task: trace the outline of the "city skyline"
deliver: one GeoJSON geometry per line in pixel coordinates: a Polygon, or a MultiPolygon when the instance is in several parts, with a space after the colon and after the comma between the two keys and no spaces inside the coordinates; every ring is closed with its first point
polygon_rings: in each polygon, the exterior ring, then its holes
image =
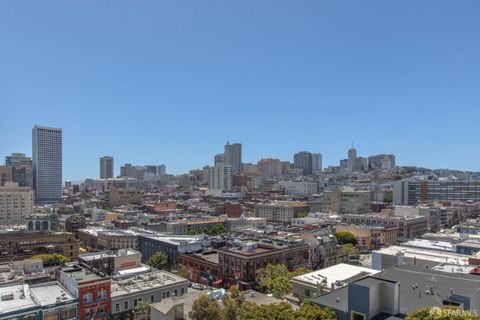
{"type": "Polygon", "coordinates": [[[460,6],[453,3],[426,1],[407,6],[400,2],[371,1],[368,6],[354,1],[326,3],[307,1],[302,3],[267,1],[256,4],[215,1],[209,4],[188,2],[184,5],[156,2],[111,4],[107,2],[83,1],[79,3],[0,3],[0,27],[3,44],[0,54],[0,106],[7,116],[0,117],[0,155],[4,157],[14,152],[31,153],[30,129],[35,124],[63,128],[64,179],[75,180],[98,176],[98,157],[109,154],[115,158],[115,173],[123,163],[165,163],[170,173],[180,173],[212,163],[213,155],[221,153],[226,140],[243,143],[242,156],[246,163],[268,157],[293,161],[293,154],[303,150],[323,154],[323,167],[339,163],[353,140],[360,156],[382,153],[395,153],[399,165],[479,171],[478,133],[480,92],[476,88],[480,73],[478,32],[480,24],[477,15],[480,3],[472,1],[460,6]]]}
{"type": "MultiPolygon", "coordinates": [[[[344,157],[334,160],[330,163],[324,163],[323,160],[325,155],[317,150],[307,150],[299,149],[286,158],[275,157],[268,155],[255,158],[257,159],[247,160],[242,158],[242,163],[249,163],[256,164],[263,159],[277,159],[281,161],[289,161],[293,167],[294,165],[294,159],[296,154],[306,152],[314,154],[321,154],[321,159],[323,170],[324,170],[330,166],[339,166],[341,160],[348,160],[349,155],[352,150],[356,151],[355,157],[358,156],[367,158],[371,156],[383,154],[392,154],[398,156],[393,152],[385,152],[379,151],[375,153],[367,154],[360,151],[352,143],[348,148],[344,150],[344,157]]],[[[133,159],[132,161],[118,161],[115,156],[110,154],[108,155],[104,154],[95,158],[97,160],[96,167],[92,169],[95,173],[81,177],[69,178],[63,171],[63,176],[66,176],[64,180],[67,181],[83,181],[84,179],[91,178],[96,179],[100,178],[101,163],[103,158],[112,158],[114,177],[121,176],[121,167],[126,164],[130,164],[133,166],[138,166],[159,165],[163,162],[160,160],[142,161],[133,159]]],[[[206,163],[201,164],[188,168],[183,171],[171,171],[168,164],[161,164],[166,165],[168,174],[183,174],[187,173],[191,170],[203,168],[205,166],[213,167],[215,165],[214,160],[215,156],[220,155],[215,153],[209,156],[211,159],[206,163]]],[[[432,167],[421,166],[417,164],[404,164],[396,158],[396,166],[415,166],[430,169],[446,169],[477,172],[479,170],[472,170],[460,168],[432,167]]],[[[23,153],[28,157],[33,157],[27,152],[20,151],[16,150],[4,155],[3,158],[6,159],[10,157],[15,153],[23,153]]],[[[233,142],[229,145],[236,144],[240,144],[242,149],[245,145],[243,142],[233,142]]],[[[36,124],[35,127],[47,127],[45,126],[36,124]]],[[[228,141],[224,144],[227,146],[230,142],[228,141]]],[[[63,132],[65,131],[61,128],[57,128],[63,132]]],[[[65,167],[65,163],[63,163],[62,167],[65,167]]]]}

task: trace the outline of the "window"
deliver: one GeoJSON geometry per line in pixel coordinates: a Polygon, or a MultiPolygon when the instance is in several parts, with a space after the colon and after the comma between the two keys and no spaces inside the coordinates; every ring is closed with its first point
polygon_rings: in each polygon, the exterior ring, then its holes
{"type": "Polygon", "coordinates": [[[151,295],[150,300],[150,302],[154,302],[155,300],[155,296],[153,295],[151,295]]]}
{"type": "Polygon", "coordinates": [[[69,308],[61,311],[62,317],[62,319],[76,319],[77,317],[77,311],[76,307],[72,307],[74,308],[69,308]]]}
{"type": "Polygon", "coordinates": [[[93,297],[92,293],[88,292],[89,293],[85,293],[83,296],[83,299],[84,303],[91,303],[93,299],[93,297]]]}
{"type": "Polygon", "coordinates": [[[46,311],[48,312],[44,312],[44,320],[60,320],[58,311],[46,311]]]}
{"type": "Polygon", "coordinates": [[[125,301],[124,304],[124,310],[127,310],[129,308],[129,304],[128,301],[125,301]]]}
{"type": "Polygon", "coordinates": [[[138,302],[137,299],[134,299],[134,307],[137,307],[138,302]]]}
{"type": "Polygon", "coordinates": [[[120,310],[120,304],[118,303],[116,303],[115,310],[117,312],[121,311],[120,310]]]}
{"type": "Polygon", "coordinates": [[[100,289],[102,290],[97,291],[97,300],[103,300],[107,298],[107,291],[104,289],[100,289]]]}
{"type": "Polygon", "coordinates": [[[365,314],[353,311],[351,313],[351,320],[366,320],[366,316],[365,314]]]}

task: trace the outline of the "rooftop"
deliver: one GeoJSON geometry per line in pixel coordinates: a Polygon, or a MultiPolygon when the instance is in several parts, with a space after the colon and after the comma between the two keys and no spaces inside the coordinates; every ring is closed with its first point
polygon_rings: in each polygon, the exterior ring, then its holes
{"type": "Polygon", "coordinates": [[[369,275],[373,275],[379,273],[380,271],[368,268],[348,264],[342,263],[333,266],[318,270],[302,275],[292,278],[293,281],[298,281],[305,282],[310,284],[314,284],[321,283],[324,281],[323,286],[331,288],[332,284],[348,282],[352,280],[358,279],[358,277],[364,277],[369,275]]]}
{"type": "Polygon", "coordinates": [[[203,236],[199,236],[179,235],[166,235],[153,234],[149,235],[142,235],[143,237],[168,243],[176,245],[190,243],[199,242],[203,240],[203,236]]]}
{"type": "Polygon", "coordinates": [[[57,282],[47,282],[49,283],[44,283],[30,286],[30,291],[33,296],[34,300],[41,306],[46,306],[61,302],[66,303],[74,302],[76,299],[66,290],[57,282]]]}
{"type": "Polygon", "coordinates": [[[1,286],[0,289],[0,295],[1,299],[0,306],[0,314],[5,314],[22,309],[32,308],[37,306],[30,295],[28,289],[28,285],[16,284],[9,284],[11,285],[1,286]]]}
{"type": "Polygon", "coordinates": [[[409,266],[405,265],[389,269],[381,273],[379,278],[400,283],[400,312],[407,314],[418,308],[428,306],[441,305],[443,299],[432,299],[432,296],[425,293],[426,289],[433,289],[434,294],[444,299],[447,299],[447,295],[454,294],[470,297],[477,293],[480,283],[480,277],[473,275],[457,273],[458,274],[450,274],[417,266],[409,266]],[[417,285],[417,289],[413,289],[413,285],[417,285]]]}
{"type": "Polygon", "coordinates": [[[376,254],[393,255],[403,254],[407,258],[421,260],[431,261],[434,263],[447,263],[459,265],[469,265],[469,259],[472,256],[450,252],[437,251],[420,248],[422,249],[417,248],[400,246],[390,246],[388,247],[373,251],[372,254],[376,254]]]}
{"type": "Polygon", "coordinates": [[[165,286],[182,282],[187,282],[187,280],[174,274],[164,271],[157,271],[159,270],[149,273],[139,274],[133,275],[127,279],[117,280],[112,281],[111,288],[111,297],[114,298],[119,296],[132,294],[138,292],[155,288],[159,288],[165,286]]]}
{"type": "Polygon", "coordinates": [[[91,271],[86,268],[76,265],[73,265],[61,268],[61,271],[65,273],[68,276],[72,278],[77,282],[89,281],[96,280],[101,280],[108,279],[108,277],[103,277],[91,271]]]}
{"type": "Polygon", "coordinates": [[[452,252],[456,252],[456,250],[455,245],[449,242],[421,239],[414,239],[401,244],[403,245],[402,246],[418,248],[423,248],[431,250],[442,251],[452,252]]]}

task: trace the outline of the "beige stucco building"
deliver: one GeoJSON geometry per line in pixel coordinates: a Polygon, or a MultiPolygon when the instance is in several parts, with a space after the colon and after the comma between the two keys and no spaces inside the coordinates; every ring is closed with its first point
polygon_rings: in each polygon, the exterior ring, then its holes
{"type": "Polygon", "coordinates": [[[6,226],[19,225],[23,225],[28,217],[30,217],[33,211],[34,193],[32,189],[24,187],[18,187],[17,183],[8,182],[2,187],[0,187],[0,225],[6,226]]]}

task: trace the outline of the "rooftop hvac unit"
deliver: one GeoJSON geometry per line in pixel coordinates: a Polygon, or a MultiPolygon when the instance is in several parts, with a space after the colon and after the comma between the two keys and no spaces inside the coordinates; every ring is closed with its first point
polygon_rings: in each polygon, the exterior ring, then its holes
{"type": "Polygon", "coordinates": [[[0,297],[1,301],[13,300],[14,298],[14,293],[11,291],[7,291],[0,294],[2,295],[0,297]]]}

